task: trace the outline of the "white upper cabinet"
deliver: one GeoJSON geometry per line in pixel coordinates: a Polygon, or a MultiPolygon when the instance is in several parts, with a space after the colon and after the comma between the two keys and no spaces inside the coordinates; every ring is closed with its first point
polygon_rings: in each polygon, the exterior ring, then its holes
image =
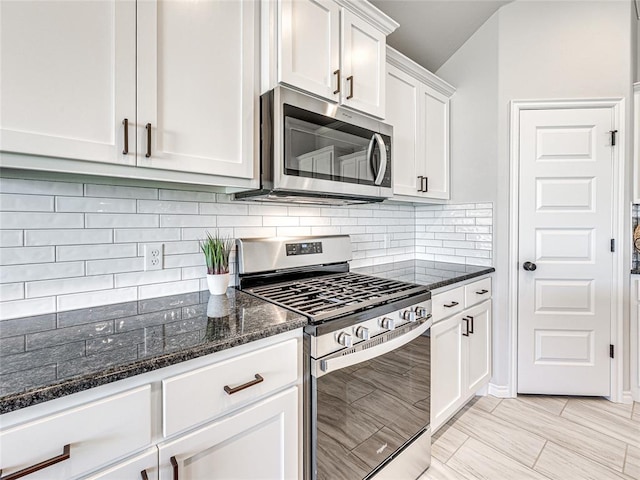
{"type": "Polygon", "coordinates": [[[0,120],[0,149],[4,151],[130,165],[135,165],[134,125],[136,120],[135,96],[136,60],[135,27],[136,3],[128,0],[104,0],[99,2],[57,1],[4,1],[0,3],[0,55],[2,59],[0,74],[1,95],[0,120]],[[129,150],[125,149],[125,118],[129,126],[129,150]]]}
{"type": "Polygon", "coordinates": [[[387,46],[387,95],[386,99],[387,115],[385,121],[394,127],[393,142],[394,199],[399,200],[416,201],[445,200],[450,198],[450,168],[449,145],[450,139],[449,120],[450,98],[455,91],[453,87],[396,51],[387,46]]]}
{"type": "Polygon", "coordinates": [[[279,76],[281,82],[293,85],[322,97],[338,101],[339,97],[338,86],[340,58],[339,54],[340,44],[340,7],[332,0],[286,0],[281,2],[281,36],[279,44],[280,71],[279,76]]]}
{"type": "Polygon", "coordinates": [[[143,1],[138,3],[138,165],[152,168],[249,178],[253,177],[253,160],[258,92],[257,43],[258,19],[255,1],[224,1],[184,2],[160,0],[156,2],[143,1]]]}
{"type": "Polygon", "coordinates": [[[398,24],[367,2],[353,2],[345,0],[280,0],[276,3],[265,0],[262,5],[266,12],[265,17],[271,19],[268,28],[264,29],[263,43],[267,76],[264,91],[279,82],[287,84],[316,95],[380,118],[385,117],[385,59],[386,36],[397,28],[398,24]]]}
{"type": "Polygon", "coordinates": [[[633,169],[634,167],[634,203],[640,203],[640,82],[634,84],[633,130],[634,134],[633,169]]]}

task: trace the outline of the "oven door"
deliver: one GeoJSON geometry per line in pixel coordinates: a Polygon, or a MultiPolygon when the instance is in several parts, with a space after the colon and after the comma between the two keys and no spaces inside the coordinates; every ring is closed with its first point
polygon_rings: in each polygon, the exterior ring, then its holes
{"type": "Polygon", "coordinates": [[[410,461],[411,465],[402,465],[400,470],[416,478],[430,465],[430,339],[428,335],[431,319],[406,325],[392,331],[378,335],[351,348],[317,360],[311,359],[311,427],[312,469],[311,479],[317,480],[349,480],[369,478],[380,473],[380,478],[385,478],[384,471],[393,464],[395,473],[400,461],[410,461]],[[420,445],[420,451],[405,456],[404,452],[411,444],[420,445]]]}
{"type": "Polygon", "coordinates": [[[375,197],[390,197],[392,193],[391,174],[391,127],[373,119],[301,93],[279,87],[275,90],[274,147],[274,189],[281,190],[375,197]]]}

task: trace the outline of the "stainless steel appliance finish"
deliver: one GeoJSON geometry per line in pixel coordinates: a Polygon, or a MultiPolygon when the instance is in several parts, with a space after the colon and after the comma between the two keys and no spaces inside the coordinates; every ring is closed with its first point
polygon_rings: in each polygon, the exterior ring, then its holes
{"type": "Polygon", "coordinates": [[[239,286],[244,291],[307,316],[309,320],[304,337],[304,386],[305,480],[333,480],[417,478],[430,465],[430,356],[431,296],[424,286],[350,273],[346,259],[351,256],[348,236],[326,236],[276,239],[238,240],[239,286]]]}
{"type": "Polygon", "coordinates": [[[235,194],[235,199],[320,204],[348,204],[378,202],[392,196],[391,157],[392,127],[372,118],[284,86],[279,86],[261,96],[261,184],[259,189],[235,194]]]}

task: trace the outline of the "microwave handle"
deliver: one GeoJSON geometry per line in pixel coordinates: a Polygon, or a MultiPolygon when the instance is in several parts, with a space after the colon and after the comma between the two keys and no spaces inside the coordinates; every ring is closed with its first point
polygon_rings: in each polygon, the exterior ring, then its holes
{"type": "Polygon", "coordinates": [[[382,182],[387,169],[387,148],[382,136],[376,132],[372,139],[375,139],[379,145],[381,158],[380,164],[374,183],[376,185],[381,185],[382,182]]]}

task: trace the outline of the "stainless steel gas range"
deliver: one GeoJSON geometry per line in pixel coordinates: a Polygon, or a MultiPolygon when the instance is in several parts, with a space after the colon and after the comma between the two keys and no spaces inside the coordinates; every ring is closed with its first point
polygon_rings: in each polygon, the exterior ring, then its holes
{"type": "Polygon", "coordinates": [[[304,332],[305,407],[304,417],[305,480],[416,479],[430,464],[430,358],[431,294],[425,287],[409,283],[350,273],[351,243],[348,236],[238,239],[238,287],[243,291],[307,316],[310,321],[304,332]]]}

